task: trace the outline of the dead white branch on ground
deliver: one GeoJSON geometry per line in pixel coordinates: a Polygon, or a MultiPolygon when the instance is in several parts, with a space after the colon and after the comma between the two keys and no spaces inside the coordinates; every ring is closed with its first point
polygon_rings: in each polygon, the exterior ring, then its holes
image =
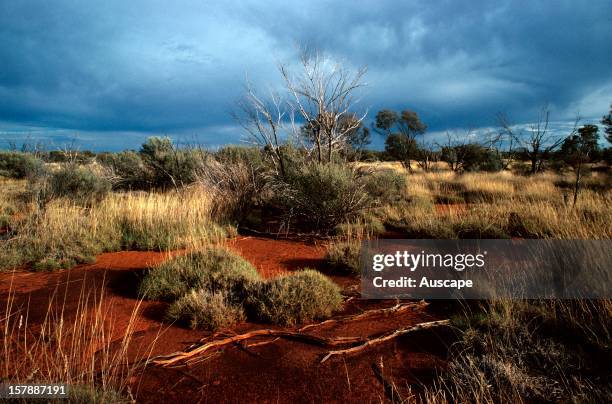
{"type": "Polygon", "coordinates": [[[241,341],[256,337],[274,337],[297,340],[308,343],[329,347],[354,344],[364,342],[366,338],[360,337],[342,337],[330,338],[317,336],[298,332],[268,329],[261,329],[210,342],[197,346],[190,350],[178,352],[168,355],[156,357],[148,362],[162,366],[170,366],[202,354],[212,349],[221,347],[241,341]]]}
{"type": "Polygon", "coordinates": [[[423,330],[441,326],[447,326],[450,324],[450,320],[440,320],[429,322],[421,323],[407,328],[396,330],[383,336],[367,340],[362,344],[351,348],[329,352],[320,362],[323,363],[334,356],[345,356],[358,353],[365,350],[370,347],[377,345],[407,334],[423,330]]]}
{"type": "Polygon", "coordinates": [[[394,306],[389,308],[370,310],[364,312],[356,315],[352,315],[328,320],[318,323],[306,325],[298,330],[301,332],[316,327],[325,326],[333,324],[351,322],[379,316],[384,316],[401,313],[408,310],[412,310],[423,309],[429,304],[423,300],[415,303],[398,303],[394,306]]]}

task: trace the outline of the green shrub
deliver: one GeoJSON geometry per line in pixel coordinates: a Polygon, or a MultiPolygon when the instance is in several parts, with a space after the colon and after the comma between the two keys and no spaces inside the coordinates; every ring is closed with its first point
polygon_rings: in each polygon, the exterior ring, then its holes
{"type": "Polygon", "coordinates": [[[327,250],[325,257],[326,262],[333,268],[338,270],[347,271],[353,274],[357,275],[361,273],[360,262],[361,243],[358,241],[348,241],[346,242],[332,243],[327,250]]]}
{"type": "Polygon", "coordinates": [[[211,292],[207,290],[193,290],[175,301],[169,308],[166,314],[166,318],[171,321],[175,321],[187,323],[193,329],[204,329],[213,331],[231,326],[245,319],[245,314],[241,305],[233,302],[226,292],[222,291],[218,292],[211,292]]]}
{"type": "Polygon", "coordinates": [[[192,183],[196,180],[196,169],[198,165],[198,160],[201,156],[197,150],[183,149],[178,149],[169,138],[150,137],[141,147],[140,154],[145,164],[151,172],[151,177],[150,179],[152,186],[164,189],[176,187],[192,183]]]}
{"type": "Polygon", "coordinates": [[[278,191],[278,196],[285,211],[290,215],[297,215],[301,220],[301,224],[309,228],[325,231],[331,231],[337,224],[352,220],[370,204],[369,198],[355,171],[348,167],[338,164],[316,164],[312,163],[289,171],[283,179],[278,191]]]}
{"type": "Polygon", "coordinates": [[[317,271],[309,269],[301,271],[260,283],[252,295],[247,298],[247,304],[249,309],[258,319],[271,322],[276,324],[291,325],[331,316],[333,312],[341,307],[343,301],[339,287],[326,277],[317,271]]]}
{"type": "Polygon", "coordinates": [[[17,179],[32,178],[38,177],[44,173],[45,169],[43,162],[32,154],[15,152],[0,152],[0,176],[17,179]]]}
{"type": "Polygon", "coordinates": [[[390,204],[402,200],[405,196],[406,180],[406,176],[399,173],[393,170],[383,170],[385,171],[376,172],[365,176],[363,181],[365,186],[365,191],[374,199],[383,204],[390,204]]]}
{"type": "Polygon", "coordinates": [[[242,296],[251,285],[260,280],[260,275],[252,265],[236,254],[224,248],[210,247],[203,250],[172,258],[149,270],[145,276],[140,286],[140,293],[144,298],[156,300],[176,300],[193,289],[202,289],[211,292],[225,292],[242,296]]]}
{"type": "Polygon", "coordinates": [[[116,179],[113,184],[114,189],[127,189],[135,190],[139,189],[144,190],[148,189],[150,185],[152,175],[145,165],[139,154],[133,151],[124,151],[119,153],[107,153],[99,155],[97,158],[100,163],[111,170],[116,179]]]}
{"type": "Polygon", "coordinates": [[[52,173],[48,179],[47,188],[47,199],[62,197],[68,198],[76,202],[87,203],[103,199],[111,191],[111,186],[110,181],[98,175],[88,168],[70,164],[52,173]]]}
{"type": "Polygon", "coordinates": [[[216,156],[219,161],[225,163],[225,162],[236,163],[241,162],[254,167],[258,167],[263,165],[262,152],[258,147],[250,147],[231,145],[222,148],[217,151],[216,156]]]}

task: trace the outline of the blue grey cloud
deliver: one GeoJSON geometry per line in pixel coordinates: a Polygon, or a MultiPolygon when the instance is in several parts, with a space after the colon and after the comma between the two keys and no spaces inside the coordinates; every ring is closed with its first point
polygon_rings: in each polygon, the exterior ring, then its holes
{"type": "Polygon", "coordinates": [[[0,127],[4,134],[29,133],[77,133],[102,148],[104,144],[135,146],[125,133],[194,136],[211,145],[233,142],[240,138],[229,112],[242,91],[246,73],[255,86],[280,85],[275,63],[293,61],[299,44],[315,47],[354,66],[369,66],[362,106],[373,112],[382,107],[417,109],[433,131],[493,125],[496,112],[504,111],[517,123],[533,120],[542,104],[549,103],[555,120],[571,120],[577,112],[591,120],[603,115],[612,99],[612,54],[608,49],[612,34],[612,3],[606,0],[580,1],[411,1],[401,2],[364,0],[359,2],[221,1],[118,1],[90,2],[59,0],[53,2],[21,0],[0,2],[0,127]]]}

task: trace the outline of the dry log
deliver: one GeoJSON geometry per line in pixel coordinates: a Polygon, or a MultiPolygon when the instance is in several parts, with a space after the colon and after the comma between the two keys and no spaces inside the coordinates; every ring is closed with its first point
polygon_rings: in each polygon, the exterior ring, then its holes
{"type": "Polygon", "coordinates": [[[161,366],[170,366],[188,359],[202,354],[214,348],[217,348],[256,337],[275,337],[298,340],[304,342],[327,347],[331,347],[361,343],[367,340],[362,337],[341,337],[331,338],[323,337],[297,332],[267,329],[261,329],[206,343],[202,345],[196,346],[186,351],[182,351],[167,355],[159,356],[151,359],[149,362],[161,366]]]}
{"type": "Polygon", "coordinates": [[[438,321],[425,322],[413,326],[397,330],[379,337],[367,340],[362,344],[346,349],[334,351],[330,351],[320,362],[323,363],[333,356],[344,356],[359,353],[372,346],[380,344],[406,334],[426,329],[442,326],[446,326],[450,324],[450,320],[440,320],[438,321]]]}
{"type": "Polygon", "coordinates": [[[301,332],[311,328],[338,323],[344,323],[353,321],[357,321],[373,317],[382,316],[399,313],[413,309],[421,309],[427,306],[429,304],[423,300],[415,303],[404,303],[402,304],[398,303],[392,307],[381,309],[369,310],[362,313],[328,320],[318,323],[307,325],[297,330],[301,332]]]}

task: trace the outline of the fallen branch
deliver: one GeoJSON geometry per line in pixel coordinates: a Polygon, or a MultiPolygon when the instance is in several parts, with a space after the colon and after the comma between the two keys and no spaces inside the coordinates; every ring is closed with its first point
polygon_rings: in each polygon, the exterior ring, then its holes
{"type": "Polygon", "coordinates": [[[331,347],[361,343],[367,340],[362,337],[341,337],[331,338],[323,337],[297,332],[267,329],[261,329],[206,343],[202,345],[196,345],[191,349],[174,353],[169,355],[164,355],[153,358],[148,362],[162,366],[167,367],[200,355],[212,349],[221,347],[241,341],[256,337],[275,337],[298,340],[304,342],[327,347],[331,347]]]}
{"type": "Polygon", "coordinates": [[[450,320],[441,320],[422,323],[406,328],[397,330],[377,338],[371,339],[366,341],[362,344],[351,348],[335,351],[331,351],[322,359],[320,363],[324,363],[330,358],[334,356],[343,356],[355,354],[365,350],[370,347],[380,344],[406,334],[426,329],[442,326],[446,326],[450,324],[450,320]]]}
{"type": "Polygon", "coordinates": [[[421,309],[427,306],[429,304],[423,300],[415,303],[406,303],[402,304],[398,303],[394,306],[389,308],[370,310],[356,315],[352,315],[328,320],[318,323],[307,325],[297,330],[301,332],[311,328],[338,323],[343,323],[362,320],[373,317],[399,313],[413,309],[421,309]]]}

